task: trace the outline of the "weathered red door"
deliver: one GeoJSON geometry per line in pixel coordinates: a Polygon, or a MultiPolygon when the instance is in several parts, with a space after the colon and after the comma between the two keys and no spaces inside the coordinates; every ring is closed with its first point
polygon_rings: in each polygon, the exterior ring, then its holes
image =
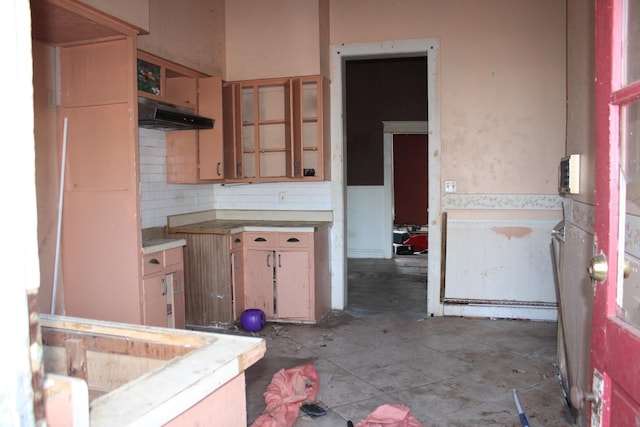
{"type": "Polygon", "coordinates": [[[640,257],[638,232],[640,215],[640,101],[640,0],[596,0],[596,146],[595,167],[596,185],[594,221],[595,245],[596,254],[589,268],[594,282],[594,304],[593,308],[591,366],[593,375],[591,403],[591,425],[614,426],[640,426],[640,286],[640,257]]]}
{"type": "Polygon", "coordinates": [[[393,134],[393,161],[394,224],[403,225],[427,225],[428,221],[428,169],[427,134],[393,134]]]}

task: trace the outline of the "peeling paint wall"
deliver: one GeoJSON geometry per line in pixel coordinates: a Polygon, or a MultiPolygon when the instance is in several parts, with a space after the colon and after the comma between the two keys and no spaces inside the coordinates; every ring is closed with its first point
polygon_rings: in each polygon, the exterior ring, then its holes
{"type": "Polygon", "coordinates": [[[457,192],[465,194],[557,194],[557,162],[564,154],[566,104],[565,69],[565,2],[556,0],[526,1],[493,0],[485,1],[424,1],[420,0],[393,2],[360,0],[340,1],[336,0],[331,3],[332,44],[406,39],[435,38],[440,40],[439,94],[441,98],[442,160],[442,180],[457,180],[457,192]]]}
{"type": "Polygon", "coordinates": [[[226,39],[227,67],[227,80],[238,80],[319,74],[328,72],[328,39],[326,35],[326,21],[328,17],[326,7],[320,8],[322,2],[317,0],[282,0],[274,1],[234,0],[226,2],[226,20],[227,24],[226,39]],[[326,45],[321,48],[321,28],[325,29],[322,39],[326,45]],[[324,66],[321,70],[321,58],[324,66]]]}
{"type": "Polygon", "coordinates": [[[137,0],[133,1],[129,0],[80,0],[89,5],[136,26],[145,31],[149,31],[149,10],[150,0],[137,0]]]}
{"type": "Polygon", "coordinates": [[[164,0],[150,0],[149,7],[149,35],[138,36],[138,48],[202,72],[206,74],[225,77],[224,73],[226,65],[225,36],[225,0],[190,0],[186,1],[164,0]]]}

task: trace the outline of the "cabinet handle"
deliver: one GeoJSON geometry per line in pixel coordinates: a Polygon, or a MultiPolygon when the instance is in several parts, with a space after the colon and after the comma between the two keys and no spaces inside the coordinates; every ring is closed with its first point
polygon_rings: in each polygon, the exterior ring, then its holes
{"type": "Polygon", "coordinates": [[[218,162],[216,166],[217,175],[220,176],[221,176],[221,162],[218,162]]]}
{"type": "Polygon", "coordinates": [[[287,240],[287,242],[292,243],[296,243],[301,241],[297,238],[293,237],[287,240]]]}
{"type": "Polygon", "coordinates": [[[266,239],[262,237],[257,237],[259,238],[255,238],[254,241],[257,242],[264,242],[268,241],[266,239]]]}
{"type": "Polygon", "coordinates": [[[240,243],[241,241],[241,239],[239,238],[235,238],[234,241],[234,243],[240,243]]]}
{"type": "Polygon", "coordinates": [[[163,289],[162,296],[166,296],[167,294],[168,285],[166,279],[167,278],[163,278],[162,281],[163,285],[163,289]]]}
{"type": "Polygon", "coordinates": [[[270,259],[271,255],[270,253],[268,254],[267,255],[266,261],[267,267],[271,267],[270,264],[270,259]]]}
{"type": "Polygon", "coordinates": [[[161,263],[155,258],[152,259],[148,262],[151,264],[159,265],[161,263]]]}
{"type": "Polygon", "coordinates": [[[173,289],[173,293],[174,295],[178,295],[180,292],[180,281],[178,278],[174,278],[175,287],[173,289]]]}
{"type": "Polygon", "coordinates": [[[279,268],[283,267],[281,265],[281,254],[278,254],[278,266],[279,268]]]}

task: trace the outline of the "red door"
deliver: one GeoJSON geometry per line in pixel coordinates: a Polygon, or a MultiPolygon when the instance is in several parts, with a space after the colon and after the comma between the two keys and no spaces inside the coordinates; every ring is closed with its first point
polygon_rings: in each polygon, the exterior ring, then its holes
{"type": "Polygon", "coordinates": [[[594,282],[594,304],[593,308],[591,366],[593,374],[591,404],[591,425],[614,426],[640,426],[640,314],[638,306],[640,299],[640,254],[637,248],[636,220],[640,217],[640,195],[638,183],[640,179],[640,26],[640,0],[596,0],[596,142],[595,171],[596,175],[594,225],[596,255],[589,268],[594,282]],[[631,267],[625,272],[625,263],[631,267]]]}
{"type": "Polygon", "coordinates": [[[428,167],[427,134],[393,134],[393,169],[394,224],[401,225],[427,225],[428,221],[428,167]]]}

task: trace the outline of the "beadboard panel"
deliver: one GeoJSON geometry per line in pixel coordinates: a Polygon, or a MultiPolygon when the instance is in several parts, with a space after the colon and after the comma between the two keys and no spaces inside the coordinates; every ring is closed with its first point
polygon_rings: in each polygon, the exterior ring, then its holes
{"type": "Polygon", "coordinates": [[[185,239],[186,243],[184,256],[185,276],[185,298],[186,320],[187,325],[208,326],[216,326],[233,322],[229,239],[229,235],[177,233],[173,233],[171,237],[185,239]]]}
{"type": "Polygon", "coordinates": [[[553,220],[483,221],[461,220],[449,220],[447,226],[447,239],[445,301],[473,301],[512,304],[556,304],[556,290],[553,271],[552,253],[550,248],[551,231],[558,221],[553,220]]]}

